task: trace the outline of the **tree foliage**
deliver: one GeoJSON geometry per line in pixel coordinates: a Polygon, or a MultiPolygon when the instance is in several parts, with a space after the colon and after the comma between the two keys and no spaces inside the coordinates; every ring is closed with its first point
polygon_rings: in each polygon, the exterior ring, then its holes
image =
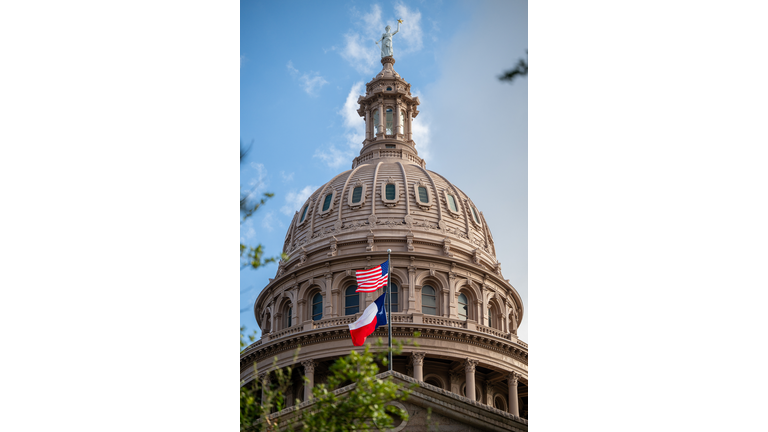
{"type": "MultiPolygon", "coordinates": [[[[508,70],[498,77],[499,81],[512,83],[517,77],[522,77],[527,76],[528,72],[528,64],[527,59],[520,58],[516,66],[512,69],[508,70]]],[[[526,51],[526,58],[527,56],[527,49],[526,51]]]]}

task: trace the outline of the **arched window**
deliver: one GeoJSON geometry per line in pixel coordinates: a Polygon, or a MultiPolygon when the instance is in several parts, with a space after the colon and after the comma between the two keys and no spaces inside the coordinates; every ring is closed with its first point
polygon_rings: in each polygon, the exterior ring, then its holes
{"type": "Polygon", "coordinates": [[[362,197],[362,191],[363,187],[362,186],[358,186],[353,189],[352,200],[352,202],[355,203],[360,202],[362,197]]]}
{"type": "Polygon", "coordinates": [[[450,209],[454,212],[458,212],[458,211],[454,196],[450,194],[448,194],[448,201],[450,209]]]}
{"type": "Polygon", "coordinates": [[[468,318],[468,300],[465,294],[461,293],[458,298],[458,319],[466,321],[468,318]]]}
{"type": "Polygon", "coordinates": [[[389,109],[386,109],[386,134],[390,134],[389,135],[393,134],[393,111],[391,108],[387,108],[389,109]]]}
{"type": "Polygon", "coordinates": [[[433,315],[437,315],[437,310],[435,290],[434,288],[428,285],[424,285],[422,288],[422,313],[427,314],[433,315]]]}
{"type": "Polygon", "coordinates": [[[345,291],[345,315],[353,315],[359,312],[360,293],[356,292],[357,285],[353,285],[348,287],[345,291]]]}
{"type": "Polygon", "coordinates": [[[313,296],[312,303],[312,320],[317,321],[322,319],[323,300],[321,295],[322,294],[318,293],[313,296]]]}
{"type": "Polygon", "coordinates": [[[474,220],[477,224],[480,224],[480,220],[478,216],[477,212],[474,206],[471,206],[473,216],[474,220]]]}
{"type": "Polygon", "coordinates": [[[380,133],[380,129],[379,124],[380,126],[380,121],[379,110],[378,109],[374,110],[373,115],[374,129],[376,134],[380,133]]]}
{"type": "Polygon", "coordinates": [[[430,377],[424,382],[426,383],[435,386],[439,388],[442,388],[442,386],[440,382],[435,378],[434,377],[430,377]]]}
{"type": "Polygon", "coordinates": [[[428,203],[429,201],[428,193],[426,187],[420,186],[418,188],[419,201],[423,203],[428,203]]]}
{"type": "Polygon", "coordinates": [[[390,183],[386,185],[386,199],[389,200],[394,200],[395,198],[395,185],[391,183],[390,183]]]}
{"type": "Polygon", "coordinates": [[[391,311],[393,312],[397,312],[400,310],[399,307],[399,290],[397,285],[393,283],[391,285],[391,311]]]}
{"type": "Polygon", "coordinates": [[[325,211],[329,209],[332,201],[333,193],[330,193],[325,196],[325,197],[322,209],[322,211],[325,211]]]}
{"type": "Polygon", "coordinates": [[[506,402],[503,398],[502,396],[498,395],[494,398],[494,407],[502,411],[507,411],[508,408],[506,402]]]}
{"type": "Polygon", "coordinates": [[[286,311],[284,320],[285,322],[285,328],[288,328],[292,326],[292,307],[288,306],[286,311]]]}
{"type": "Polygon", "coordinates": [[[489,305],[487,312],[487,325],[488,327],[492,327],[493,319],[492,320],[493,313],[492,315],[492,310],[489,305]]]}
{"type": "Polygon", "coordinates": [[[303,209],[300,221],[301,224],[304,220],[307,212],[308,206],[308,204],[306,204],[303,209]]]}
{"type": "Polygon", "coordinates": [[[398,133],[403,134],[404,132],[405,118],[405,114],[403,110],[401,110],[400,113],[400,122],[398,126],[398,133]]]}

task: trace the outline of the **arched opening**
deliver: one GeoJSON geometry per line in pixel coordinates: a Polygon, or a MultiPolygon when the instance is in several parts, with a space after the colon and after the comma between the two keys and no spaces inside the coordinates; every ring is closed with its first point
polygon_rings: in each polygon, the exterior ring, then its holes
{"type": "Polygon", "coordinates": [[[400,120],[398,126],[398,133],[400,134],[404,134],[405,116],[405,114],[403,110],[401,110],[400,113],[400,120]]]}
{"type": "Polygon", "coordinates": [[[432,286],[428,285],[424,285],[422,288],[422,314],[437,315],[437,298],[435,290],[432,286]]]}
{"type": "Polygon", "coordinates": [[[386,134],[391,135],[393,134],[393,111],[391,108],[387,108],[386,111],[386,134]]]}
{"type": "Polygon", "coordinates": [[[391,282],[391,312],[399,312],[400,310],[399,293],[399,289],[398,285],[393,282],[392,284],[391,282]]]}
{"type": "Polygon", "coordinates": [[[312,297],[311,308],[311,313],[312,313],[311,317],[313,321],[317,321],[322,319],[323,313],[322,315],[323,307],[323,301],[322,294],[318,292],[312,297]]]}
{"type": "Polygon", "coordinates": [[[376,109],[373,112],[373,122],[375,134],[379,134],[380,132],[380,120],[379,111],[380,110],[376,109]]]}
{"type": "Polygon", "coordinates": [[[352,285],[347,287],[345,291],[345,298],[344,302],[345,306],[345,311],[344,315],[353,315],[359,312],[360,300],[360,294],[356,290],[358,285],[352,285]]]}
{"type": "Polygon", "coordinates": [[[458,297],[458,319],[465,321],[467,321],[469,314],[469,306],[468,308],[469,302],[467,297],[464,293],[460,293],[458,297]]]}
{"type": "Polygon", "coordinates": [[[505,398],[504,397],[500,395],[496,395],[494,399],[494,406],[495,408],[506,412],[508,409],[508,405],[505,398]]]}

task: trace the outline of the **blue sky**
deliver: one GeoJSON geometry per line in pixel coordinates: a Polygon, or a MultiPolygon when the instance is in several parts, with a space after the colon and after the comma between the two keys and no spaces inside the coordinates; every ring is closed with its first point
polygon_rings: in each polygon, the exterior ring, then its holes
{"type": "MultiPolygon", "coordinates": [[[[395,28],[398,17],[404,21],[393,41],[396,71],[412,85],[412,92],[420,98],[420,114],[414,121],[416,148],[427,161],[427,168],[442,174],[468,194],[482,211],[491,228],[504,274],[522,296],[526,309],[519,335],[528,340],[527,213],[527,77],[508,85],[495,78],[525,54],[527,47],[527,2],[510,1],[466,2],[462,1],[332,2],[245,2],[241,2],[240,134],[243,144],[254,143],[251,153],[241,167],[242,188],[276,195],[241,227],[241,243],[264,245],[267,255],[279,254],[291,218],[312,191],[349,167],[361,148],[363,120],[353,111],[364,86],[381,68],[379,50],[374,42],[387,24],[395,28]]],[[[253,331],[257,328],[251,305],[277,269],[274,264],[256,271],[242,270],[240,281],[241,324],[253,331]]]]}

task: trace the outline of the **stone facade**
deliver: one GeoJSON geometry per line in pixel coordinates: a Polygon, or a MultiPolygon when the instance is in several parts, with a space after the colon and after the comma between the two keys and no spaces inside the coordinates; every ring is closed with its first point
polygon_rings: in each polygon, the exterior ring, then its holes
{"type": "MultiPolygon", "coordinates": [[[[278,265],[277,274],[262,291],[254,304],[254,312],[263,337],[241,353],[241,381],[248,383],[253,377],[254,366],[265,372],[277,356],[277,368],[294,364],[293,351],[301,345],[298,362],[312,384],[304,387],[298,377],[292,394],[307,402],[312,385],[323,382],[328,366],[337,358],[354,350],[347,328],[382,291],[354,294],[355,270],[371,268],[387,260],[387,249],[392,251],[391,279],[398,292],[392,315],[393,338],[407,340],[420,331],[419,346],[405,345],[403,354],[394,358],[394,371],[446,392],[453,392],[492,409],[503,409],[515,418],[527,418],[528,345],[516,337],[525,310],[518,292],[502,275],[493,238],[482,214],[469,197],[443,176],[425,168],[426,162],[418,156],[411,132],[411,121],[418,113],[419,99],[411,96],[410,87],[394,70],[394,58],[384,57],[382,70],[366,87],[366,94],[358,99],[359,111],[367,126],[361,154],[354,159],[351,169],[339,174],[315,191],[294,217],[285,237],[283,251],[291,257],[278,265]]],[[[386,337],[385,327],[370,337],[386,337]]],[[[439,430],[451,430],[447,424],[439,430]]]]}

